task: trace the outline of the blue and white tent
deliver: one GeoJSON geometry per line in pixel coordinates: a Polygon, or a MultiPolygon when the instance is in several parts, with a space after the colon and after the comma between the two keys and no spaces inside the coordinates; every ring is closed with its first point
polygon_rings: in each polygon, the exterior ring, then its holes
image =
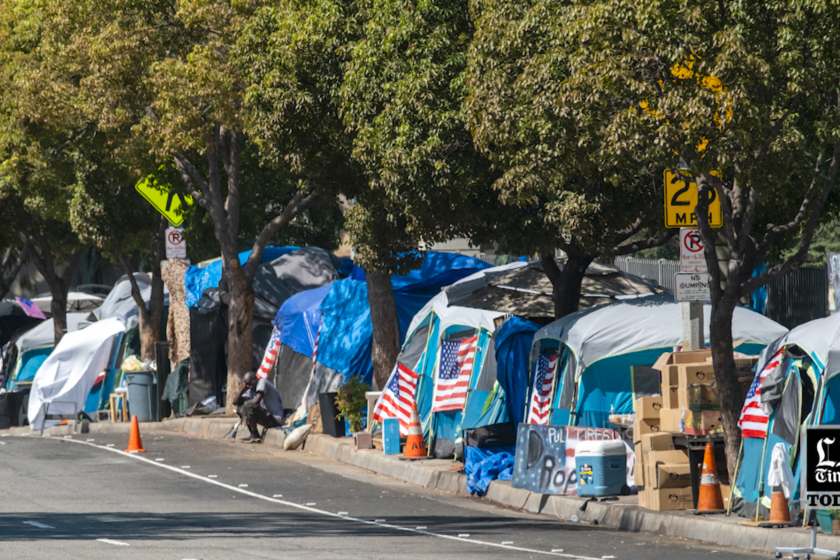
{"type": "MultiPolygon", "coordinates": [[[[630,299],[573,313],[542,328],[535,335],[531,351],[530,366],[532,374],[541,353],[560,354],[553,389],[549,424],[591,427],[604,427],[612,406],[617,414],[633,414],[634,396],[632,368],[653,365],[662,353],[673,351],[682,344],[682,307],[669,295],[662,294],[630,299]]],[[[754,354],[787,332],[784,327],[763,316],[739,306],[733,314],[732,332],[734,340],[743,341],[735,350],[746,354],[754,354]]],[[[705,341],[709,340],[709,321],[711,306],[707,303],[704,307],[705,341]]]]}
{"type": "Polygon", "coordinates": [[[794,474],[793,502],[799,499],[801,468],[800,438],[802,425],[840,424],[840,317],[840,313],[828,317],[811,321],[795,328],[769,345],[761,354],[756,368],[759,373],[779,351],[785,351],[781,356],[781,367],[772,368],[761,383],[761,406],[770,411],[765,437],[756,437],[753,430],[748,431],[743,439],[743,449],[733,494],[733,510],[743,516],[751,517],[755,515],[757,506],[766,519],[769,512],[771,490],[766,483],[774,447],[778,444],[783,444],[794,474]]]}

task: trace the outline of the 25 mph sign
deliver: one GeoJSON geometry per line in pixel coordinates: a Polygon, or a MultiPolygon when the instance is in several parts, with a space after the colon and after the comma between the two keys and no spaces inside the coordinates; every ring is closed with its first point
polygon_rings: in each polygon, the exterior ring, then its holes
{"type": "Polygon", "coordinates": [[[684,273],[707,273],[708,270],[705,258],[703,241],[699,229],[682,228],[680,231],[680,271],[684,273]]]}

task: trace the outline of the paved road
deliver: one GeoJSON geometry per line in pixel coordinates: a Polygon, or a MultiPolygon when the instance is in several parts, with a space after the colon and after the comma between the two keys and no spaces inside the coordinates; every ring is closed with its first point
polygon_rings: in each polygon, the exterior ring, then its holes
{"type": "Polygon", "coordinates": [[[301,452],[285,454],[265,447],[176,435],[148,436],[143,440],[148,453],[131,455],[116,451],[126,446],[125,436],[74,436],[74,442],[54,438],[0,437],[0,557],[12,559],[243,559],[250,558],[317,559],[560,558],[698,560],[717,556],[729,558],[769,558],[655,535],[625,533],[582,524],[564,523],[441,492],[423,489],[301,452]]]}

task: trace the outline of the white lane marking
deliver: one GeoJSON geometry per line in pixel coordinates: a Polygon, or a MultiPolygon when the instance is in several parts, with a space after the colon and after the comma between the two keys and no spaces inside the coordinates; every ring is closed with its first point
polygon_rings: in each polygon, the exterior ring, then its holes
{"type": "Polygon", "coordinates": [[[208,475],[208,478],[217,478],[217,475],[208,475]]]}
{"type": "Polygon", "coordinates": [[[64,439],[72,439],[72,435],[66,435],[65,434],[64,439]]]}
{"type": "Polygon", "coordinates": [[[281,494],[277,494],[273,495],[273,498],[281,498],[284,496],[281,494]]]}
{"type": "Polygon", "coordinates": [[[309,506],[314,506],[318,504],[314,503],[307,503],[304,505],[309,506]]]}
{"type": "Polygon", "coordinates": [[[94,438],[90,438],[85,441],[90,442],[96,441],[95,440],[94,438]]]}
{"type": "Polygon", "coordinates": [[[188,469],[192,468],[188,465],[184,466],[181,466],[181,469],[188,469]]]}
{"type": "Polygon", "coordinates": [[[459,534],[458,537],[463,538],[468,538],[471,536],[468,534],[459,534]]]}
{"type": "Polygon", "coordinates": [[[115,447],[115,444],[111,443],[112,444],[107,444],[106,447],[110,448],[115,447]]]}
{"type": "Polygon", "coordinates": [[[101,539],[96,539],[96,541],[114,545],[123,546],[130,546],[129,543],[114,540],[105,538],[99,538],[101,539]]]}
{"type": "Polygon", "coordinates": [[[419,526],[415,528],[419,531],[425,530],[428,528],[425,526],[419,526]]]}
{"type": "Polygon", "coordinates": [[[341,511],[337,513],[340,516],[344,516],[348,515],[348,512],[341,512],[341,511]]]}
{"type": "Polygon", "coordinates": [[[0,445],[5,445],[5,442],[0,442],[0,445]]]}
{"type": "Polygon", "coordinates": [[[375,518],[374,523],[384,523],[387,521],[384,519],[376,519],[375,518]]]}
{"type": "Polygon", "coordinates": [[[11,435],[9,434],[4,434],[0,435],[0,437],[8,437],[11,435]]]}
{"type": "Polygon", "coordinates": [[[158,462],[162,462],[166,459],[162,458],[156,458],[155,461],[158,462]]]}
{"type": "Polygon", "coordinates": [[[502,541],[502,543],[500,544],[504,545],[513,544],[513,541],[502,541]]]}
{"type": "Polygon", "coordinates": [[[240,488],[247,488],[248,486],[248,484],[241,484],[237,486],[240,488]]]}
{"type": "Polygon", "coordinates": [[[26,521],[22,524],[27,524],[37,528],[46,529],[54,529],[54,527],[35,521],[26,521]]]}
{"type": "Polygon", "coordinates": [[[235,487],[216,480],[209,479],[197,474],[183,471],[173,466],[158,463],[139,455],[128,454],[116,449],[99,446],[78,440],[57,440],[59,441],[85,445],[98,449],[113,452],[134,459],[190,477],[254,498],[329,517],[346,520],[366,525],[375,525],[379,527],[384,527],[397,531],[420,534],[426,536],[502,549],[543,555],[577,559],[582,560],[602,560],[598,558],[562,553],[563,549],[554,549],[550,552],[546,551],[469,539],[423,530],[376,522],[364,519],[347,516],[341,516],[335,513],[261,495],[251,491],[235,487]]]}

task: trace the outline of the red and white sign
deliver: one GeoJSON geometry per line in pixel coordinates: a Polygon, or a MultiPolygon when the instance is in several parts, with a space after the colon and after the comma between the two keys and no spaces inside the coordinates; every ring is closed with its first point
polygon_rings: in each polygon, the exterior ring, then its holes
{"type": "Polygon", "coordinates": [[[685,273],[708,273],[705,257],[703,240],[699,229],[682,228],[680,231],[680,272],[685,273]]]}
{"type": "Polygon", "coordinates": [[[166,259],[186,259],[186,243],[184,230],[179,228],[167,228],[165,232],[166,238],[166,259]]]}

